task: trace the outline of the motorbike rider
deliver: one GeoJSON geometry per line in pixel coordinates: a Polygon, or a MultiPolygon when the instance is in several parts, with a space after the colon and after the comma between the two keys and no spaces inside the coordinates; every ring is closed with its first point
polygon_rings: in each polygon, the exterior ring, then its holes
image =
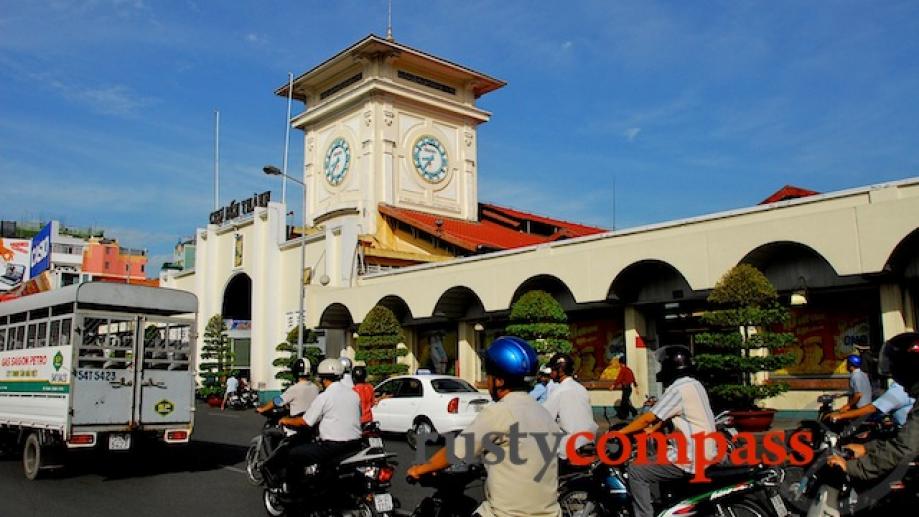
{"type": "MultiPolygon", "coordinates": [[[[555,455],[543,459],[537,439],[533,437],[533,433],[549,433],[542,436],[553,436],[561,432],[551,416],[527,393],[533,376],[538,368],[537,354],[531,345],[521,338],[507,336],[497,338],[483,354],[488,390],[495,403],[485,407],[470,425],[455,438],[453,457],[458,458],[483,455],[487,476],[485,487],[486,500],[479,506],[474,515],[484,517],[530,516],[535,517],[558,517],[562,513],[557,501],[558,479],[555,455]],[[504,454],[499,458],[497,450],[504,454]]],[[[446,447],[442,448],[424,464],[412,466],[406,474],[415,479],[451,466],[446,447]]]]}
{"type": "MultiPolygon", "coordinates": [[[[294,361],[291,366],[291,372],[296,382],[286,389],[281,396],[286,406],[289,406],[291,415],[303,415],[319,395],[319,390],[317,386],[308,379],[311,373],[311,364],[309,359],[301,358],[294,361]]],[[[255,410],[260,414],[272,410],[275,406],[273,401],[269,401],[255,410]]]]}
{"type": "Polygon", "coordinates": [[[361,424],[363,425],[373,421],[372,406],[373,408],[375,394],[373,384],[366,382],[367,370],[366,366],[354,366],[352,372],[354,384],[353,390],[358,394],[360,400],[361,412],[361,424]]]}
{"type": "MultiPolygon", "coordinates": [[[[665,387],[665,391],[648,412],[640,415],[618,432],[627,435],[642,432],[648,427],[670,420],[676,431],[686,436],[686,457],[689,463],[679,463],[677,448],[668,445],[666,461],[659,460],[645,465],[629,464],[628,469],[628,481],[633,500],[633,512],[635,517],[653,517],[651,485],[663,480],[690,478],[696,471],[693,433],[714,433],[717,429],[705,387],[693,376],[695,369],[691,351],[684,345],[672,345],[661,348],[656,354],[661,366],[656,378],[665,387]]],[[[705,459],[712,460],[717,454],[716,444],[711,440],[706,440],[705,459]]]]}
{"type": "MultiPolygon", "coordinates": [[[[593,412],[588,392],[583,386],[573,378],[574,363],[572,358],[566,353],[557,353],[551,357],[548,363],[551,379],[557,383],[543,406],[557,422],[559,426],[567,435],[558,451],[559,457],[564,460],[563,465],[567,464],[567,445],[569,437],[581,433],[596,434],[598,426],[593,416],[593,412]]],[[[595,442],[585,436],[579,435],[574,445],[575,450],[580,449],[595,442]]]]}
{"type": "Polygon", "coordinates": [[[340,382],[343,371],[341,362],[337,359],[324,359],[319,365],[316,372],[324,389],[317,397],[302,416],[291,416],[282,418],[279,423],[285,426],[314,428],[318,426],[318,441],[293,446],[288,453],[288,473],[296,471],[296,466],[304,466],[318,464],[342,454],[359,449],[361,445],[360,404],[358,395],[349,387],[340,382]]]}
{"type": "MultiPolygon", "coordinates": [[[[827,463],[848,473],[851,478],[862,481],[877,479],[885,475],[903,462],[913,460],[919,453],[919,404],[914,404],[910,411],[905,424],[896,436],[887,440],[872,440],[865,444],[851,444],[843,446],[854,452],[855,458],[848,461],[838,456],[831,456],[827,463]]],[[[904,388],[909,395],[915,399],[919,399],[919,333],[910,332],[897,335],[885,342],[880,353],[879,374],[890,377],[904,388]]]]}
{"type": "Polygon", "coordinates": [[[529,394],[539,403],[543,403],[547,400],[548,392],[547,384],[550,379],[551,370],[547,367],[541,367],[537,374],[537,380],[529,394]]]}
{"type": "Polygon", "coordinates": [[[860,408],[847,411],[838,411],[827,414],[824,418],[833,423],[841,421],[851,420],[877,413],[882,415],[890,413],[898,426],[902,427],[905,423],[910,410],[917,400],[909,396],[903,386],[894,380],[885,393],[871,403],[860,408]]]}
{"type": "Polygon", "coordinates": [[[350,388],[354,388],[354,383],[352,377],[352,370],[353,364],[350,358],[344,356],[340,356],[339,360],[343,371],[340,382],[344,385],[350,388]]]}
{"type": "Polygon", "coordinates": [[[849,385],[849,397],[847,403],[838,412],[845,412],[853,409],[865,407],[872,402],[872,389],[870,381],[867,374],[861,370],[863,360],[858,354],[852,354],[847,356],[846,365],[847,370],[850,374],[849,385]]]}

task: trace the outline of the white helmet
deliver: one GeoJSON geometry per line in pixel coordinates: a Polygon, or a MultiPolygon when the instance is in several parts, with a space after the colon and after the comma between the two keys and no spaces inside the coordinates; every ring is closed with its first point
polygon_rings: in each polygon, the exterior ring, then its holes
{"type": "Polygon", "coordinates": [[[351,359],[345,356],[341,356],[339,359],[341,365],[344,373],[350,373],[352,369],[352,363],[351,359]]]}
{"type": "Polygon", "coordinates": [[[340,378],[343,373],[342,363],[336,359],[328,358],[320,362],[317,368],[317,375],[321,377],[325,376],[329,377],[340,378]]]}

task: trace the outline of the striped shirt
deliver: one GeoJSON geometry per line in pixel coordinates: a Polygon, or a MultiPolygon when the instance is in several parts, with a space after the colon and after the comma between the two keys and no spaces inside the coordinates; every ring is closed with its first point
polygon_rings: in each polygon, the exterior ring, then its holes
{"type": "MultiPolygon", "coordinates": [[[[667,454],[668,460],[679,468],[691,473],[696,473],[695,456],[695,445],[691,435],[698,433],[713,433],[717,430],[706,390],[698,380],[690,377],[681,377],[667,388],[656,404],[651,408],[651,412],[662,421],[671,420],[675,427],[675,431],[683,434],[686,438],[686,451],[689,463],[679,464],[677,450],[673,441],[669,444],[667,454]]],[[[705,440],[705,456],[709,461],[717,455],[717,448],[714,440],[705,440]]]]}

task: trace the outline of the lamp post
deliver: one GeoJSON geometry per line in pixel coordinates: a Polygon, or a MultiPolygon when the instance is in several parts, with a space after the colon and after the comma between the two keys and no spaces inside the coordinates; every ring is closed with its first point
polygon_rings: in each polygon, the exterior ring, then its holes
{"type": "Polygon", "coordinates": [[[305,270],[305,232],[307,217],[307,207],[306,186],[304,182],[281,171],[278,167],[271,165],[267,165],[263,167],[263,172],[268,175],[277,176],[281,176],[302,186],[302,219],[303,231],[301,235],[299,279],[299,311],[297,320],[298,328],[297,357],[303,358],[303,342],[304,338],[303,334],[304,320],[304,292],[305,288],[303,275],[305,270]]]}

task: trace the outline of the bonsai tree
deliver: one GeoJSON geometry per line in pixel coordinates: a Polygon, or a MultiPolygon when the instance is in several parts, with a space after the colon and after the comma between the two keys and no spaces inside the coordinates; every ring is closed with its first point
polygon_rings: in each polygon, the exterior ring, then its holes
{"type": "Polygon", "coordinates": [[[221,395],[224,391],[222,385],[225,379],[232,373],[231,369],[234,358],[227,333],[227,328],[221,315],[217,313],[208,320],[204,335],[204,344],[201,355],[200,374],[202,378],[202,387],[199,391],[200,396],[206,398],[212,394],[221,395]]]}
{"type": "Polygon", "coordinates": [[[756,401],[775,396],[788,390],[787,383],[757,383],[754,374],[778,370],[794,361],[790,354],[780,354],[773,352],[795,341],[794,334],[774,332],[789,316],[789,311],[778,303],[776,290],[765,276],[752,265],[739,264],[727,272],[718,282],[707,299],[714,308],[704,313],[702,318],[711,331],[697,335],[695,341],[701,351],[696,357],[700,378],[705,385],[716,407],[740,410],[757,409],[756,401]]]}
{"type": "Polygon", "coordinates": [[[406,349],[397,347],[403,340],[402,328],[399,322],[391,310],[383,306],[376,305],[367,315],[358,327],[357,348],[355,359],[366,363],[368,376],[377,381],[382,380],[390,376],[402,374],[408,372],[408,365],[398,363],[397,358],[408,354],[406,349]]]}
{"type": "Polygon", "coordinates": [[[533,290],[524,294],[513,304],[509,318],[510,322],[506,329],[507,333],[524,339],[531,343],[539,354],[541,362],[547,361],[550,356],[559,352],[569,353],[573,348],[569,339],[570,329],[567,323],[567,316],[559,302],[548,293],[541,290],[533,290]]]}
{"type": "MultiPolygon", "coordinates": [[[[277,345],[274,349],[280,354],[271,364],[280,370],[275,374],[275,378],[282,381],[282,389],[289,387],[295,380],[291,371],[291,367],[293,363],[297,358],[298,328],[294,327],[288,334],[285,341],[277,345]]],[[[322,356],[322,352],[320,348],[316,346],[305,346],[318,343],[318,338],[314,332],[304,327],[303,334],[304,349],[303,354],[304,358],[308,359],[313,368],[317,366],[322,356]]]]}

